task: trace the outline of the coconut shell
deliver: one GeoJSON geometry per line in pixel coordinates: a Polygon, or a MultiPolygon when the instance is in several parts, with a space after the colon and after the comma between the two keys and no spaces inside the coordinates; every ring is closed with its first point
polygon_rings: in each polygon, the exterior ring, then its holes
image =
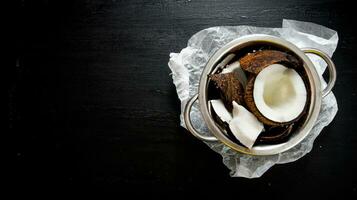
{"type": "Polygon", "coordinates": [[[293,129],[294,123],[291,123],[291,124],[284,126],[275,126],[265,127],[265,131],[262,133],[260,135],[257,140],[257,141],[261,143],[268,144],[279,143],[285,141],[290,135],[293,129]]]}
{"type": "Polygon", "coordinates": [[[232,112],[233,107],[232,102],[235,101],[239,104],[242,105],[244,102],[244,89],[242,85],[237,78],[238,76],[237,72],[230,72],[232,73],[218,74],[213,74],[209,76],[211,80],[219,91],[222,100],[225,106],[228,110],[228,111],[232,112]]]}
{"type": "Polygon", "coordinates": [[[256,75],[266,67],[273,64],[280,63],[286,63],[291,66],[296,67],[294,66],[299,66],[299,62],[297,58],[287,53],[281,51],[273,50],[260,50],[262,51],[257,51],[253,53],[249,53],[245,56],[241,58],[240,59],[239,61],[242,69],[256,75]]]}

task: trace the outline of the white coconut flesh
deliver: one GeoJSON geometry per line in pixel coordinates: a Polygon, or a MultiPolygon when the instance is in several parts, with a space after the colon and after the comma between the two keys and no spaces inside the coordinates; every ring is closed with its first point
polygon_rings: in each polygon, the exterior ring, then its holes
{"type": "Polygon", "coordinates": [[[218,100],[210,100],[210,104],[211,104],[213,109],[220,119],[224,122],[228,123],[231,131],[234,136],[238,140],[245,146],[251,149],[257,138],[262,131],[264,127],[262,123],[251,113],[247,109],[233,101],[233,110],[231,114],[224,105],[222,100],[218,100]]]}
{"type": "Polygon", "coordinates": [[[288,122],[295,119],[301,114],[304,109],[307,99],[307,91],[304,83],[301,77],[294,69],[288,68],[280,64],[273,64],[265,68],[257,75],[254,83],[253,96],[255,105],[262,115],[271,120],[277,122],[288,122]]]}
{"type": "Polygon", "coordinates": [[[210,100],[210,104],[211,104],[213,109],[219,118],[224,122],[230,123],[229,122],[232,118],[232,114],[228,111],[224,105],[223,101],[219,99],[217,100],[210,100]]]}
{"type": "Polygon", "coordinates": [[[234,101],[233,104],[233,118],[229,123],[229,127],[234,136],[245,146],[251,149],[260,133],[263,131],[264,127],[262,123],[250,112],[244,107],[238,104],[234,101]]]}
{"type": "Polygon", "coordinates": [[[237,77],[240,82],[243,86],[244,87],[246,86],[247,82],[247,78],[244,72],[240,66],[240,65],[239,61],[235,61],[237,62],[234,62],[228,65],[223,69],[221,73],[224,74],[226,73],[237,72],[238,77],[237,77]]]}

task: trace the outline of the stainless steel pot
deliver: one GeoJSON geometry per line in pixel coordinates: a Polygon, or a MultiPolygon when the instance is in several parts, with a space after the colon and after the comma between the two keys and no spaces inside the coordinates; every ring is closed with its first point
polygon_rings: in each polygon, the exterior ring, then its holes
{"type": "Polygon", "coordinates": [[[317,49],[305,49],[301,50],[293,44],[283,39],[277,37],[258,34],[260,35],[252,35],[239,38],[230,42],[218,50],[210,59],[203,70],[200,80],[198,94],[195,95],[188,101],[184,110],[184,118],[187,129],[196,137],[201,140],[208,142],[220,141],[231,148],[239,152],[254,155],[271,155],[283,152],[293,147],[303,140],[310,132],[316,121],[320,111],[322,98],[329,94],[335,84],[336,78],[336,74],[335,65],[327,54],[317,49]],[[254,146],[251,150],[230,140],[221,130],[214,120],[209,111],[208,96],[208,75],[214,73],[219,66],[217,66],[219,62],[229,54],[233,52],[237,53],[242,49],[254,45],[261,45],[259,44],[273,46],[280,49],[284,49],[292,53],[302,61],[310,84],[311,95],[310,102],[310,107],[308,111],[306,120],[301,127],[293,133],[288,141],[284,143],[271,145],[260,145],[254,146]],[[190,115],[191,108],[193,104],[198,98],[199,103],[199,107],[207,127],[214,136],[205,136],[198,132],[193,126],[191,122],[190,115]],[[329,71],[329,81],[327,86],[323,91],[321,88],[321,84],[319,76],[312,62],[306,55],[307,53],[314,54],[321,57],[327,64],[329,71]]]}

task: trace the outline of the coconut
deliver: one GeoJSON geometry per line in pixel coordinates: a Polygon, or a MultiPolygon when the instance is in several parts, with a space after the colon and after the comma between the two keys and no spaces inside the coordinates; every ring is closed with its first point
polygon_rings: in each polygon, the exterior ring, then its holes
{"type": "Polygon", "coordinates": [[[288,64],[293,67],[296,67],[300,65],[298,59],[295,57],[287,53],[281,51],[273,50],[260,50],[262,51],[257,51],[252,53],[248,53],[246,56],[242,57],[239,61],[241,68],[246,71],[256,75],[267,66],[277,63],[283,63],[288,64]]]}
{"type": "Polygon", "coordinates": [[[251,76],[248,81],[245,93],[245,102],[250,111],[254,113],[260,121],[267,125],[274,126],[280,126],[295,122],[302,115],[307,103],[307,90],[304,82],[300,75],[292,68],[288,68],[280,64],[274,64],[266,67],[256,76],[251,76]]]}
{"type": "Polygon", "coordinates": [[[238,76],[237,72],[229,72],[231,73],[219,74],[214,74],[210,75],[210,78],[213,82],[218,90],[226,108],[231,112],[233,108],[232,104],[233,100],[240,104],[244,104],[244,89],[242,85],[237,78],[238,76]]]}
{"type": "Polygon", "coordinates": [[[229,122],[232,118],[232,114],[227,110],[222,100],[218,99],[214,100],[211,100],[209,101],[214,111],[221,121],[224,122],[229,123],[229,122]]]}
{"type": "Polygon", "coordinates": [[[292,123],[285,126],[270,126],[265,128],[265,130],[257,139],[259,143],[268,144],[279,143],[285,141],[289,136],[292,131],[295,124],[296,123],[292,123]]]}
{"type": "Polygon", "coordinates": [[[238,140],[244,145],[250,149],[251,149],[259,135],[264,129],[264,127],[262,123],[250,112],[244,107],[240,105],[235,102],[233,102],[233,117],[231,121],[229,123],[229,127],[232,133],[236,138],[238,140]]]}
{"type": "Polygon", "coordinates": [[[247,82],[247,78],[245,73],[240,66],[239,60],[234,62],[228,65],[223,69],[221,73],[224,74],[234,72],[236,72],[237,78],[244,88],[246,86],[247,82]]]}

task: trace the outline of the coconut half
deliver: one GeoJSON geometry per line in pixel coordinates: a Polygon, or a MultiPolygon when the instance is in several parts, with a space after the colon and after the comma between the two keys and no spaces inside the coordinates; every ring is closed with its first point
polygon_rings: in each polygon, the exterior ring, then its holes
{"type": "Polygon", "coordinates": [[[295,121],[303,113],[307,100],[307,90],[303,80],[299,74],[294,69],[286,67],[280,64],[273,64],[266,67],[254,78],[250,79],[246,89],[245,99],[248,107],[263,123],[270,125],[280,125],[289,122],[295,121]],[[255,110],[260,111],[256,114],[255,110]]]}

